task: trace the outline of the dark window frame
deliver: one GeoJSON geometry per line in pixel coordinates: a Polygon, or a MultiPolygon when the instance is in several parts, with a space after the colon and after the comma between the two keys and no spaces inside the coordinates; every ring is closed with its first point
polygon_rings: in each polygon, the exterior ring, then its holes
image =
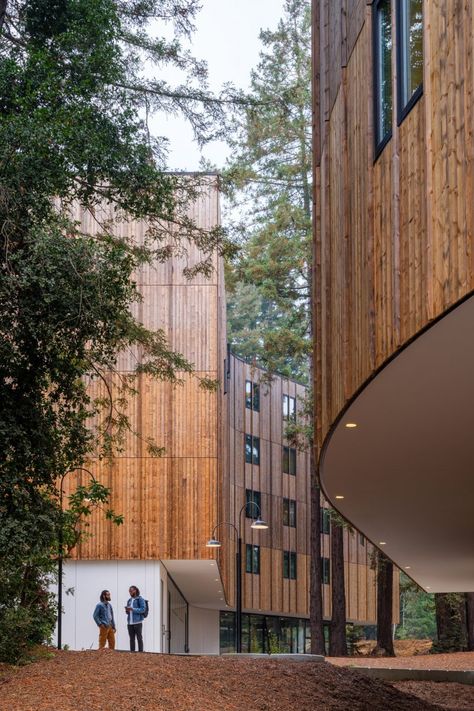
{"type": "Polygon", "coordinates": [[[260,574],[260,545],[250,544],[246,543],[246,553],[245,557],[246,563],[246,573],[258,575],[260,574]]]}
{"type": "Polygon", "coordinates": [[[330,559],[326,557],[321,557],[321,574],[322,584],[329,585],[331,580],[330,559]]]}
{"type": "MultiPolygon", "coordinates": [[[[380,124],[379,105],[379,100],[381,89],[379,82],[378,69],[380,57],[380,49],[378,26],[378,14],[380,5],[388,0],[374,0],[373,5],[372,18],[373,72],[373,104],[374,126],[374,162],[376,161],[392,137],[392,120],[390,123],[390,129],[378,140],[378,128],[380,124]]],[[[391,112],[393,121],[394,99],[393,82],[392,69],[391,71],[391,112]]],[[[391,24],[392,44],[391,53],[393,53],[393,23],[391,24]]],[[[392,0],[389,0],[391,8],[392,0]]],[[[393,65],[391,60],[391,67],[393,65]]]]}
{"type": "Polygon", "coordinates": [[[283,553],[283,579],[296,580],[297,578],[297,553],[292,551],[284,550],[283,553]]]}
{"type": "Polygon", "coordinates": [[[296,422],[296,397],[284,393],[282,396],[282,420],[290,422],[296,422]],[[287,404],[286,407],[287,412],[285,415],[285,400],[287,404]]]}
{"type": "MultiPolygon", "coordinates": [[[[404,43],[402,37],[403,15],[403,10],[402,6],[403,0],[396,0],[396,56],[397,78],[397,125],[399,126],[410,112],[423,94],[423,82],[421,82],[405,105],[403,105],[403,69],[405,62],[406,55],[404,43]]],[[[424,32],[422,28],[422,40],[424,45],[424,32]]],[[[424,46],[423,47],[423,58],[424,56],[424,46]]]]}
{"type": "Polygon", "coordinates": [[[259,384],[247,379],[245,381],[245,407],[256,412],[260,412],[260,388],[259,384]]]}
{"type": "Polygon", "coordinates": [[[320,526],[322,534],[330,534],[330,525],[331,527],[330,518],[330,509],[323,507],[321,509],[321,519],[320,526]]]}
{"type": "Polygon", "coordinates": [[[297,504],[296,500],[288,498],[283,498],[282,512],[283,516],[283,525],[292,528],[297,528],[297,504]]]}
{"type": "Polygon", "coordinates": [[[250,489],[246,489],[246,503],[245,514],[247,518],[255,519],[259,518],[261,509],[261,492],[257,490],[250,489]],[[256,505],[250,505],[252,501],[256,505]]]}
{"type": "Polygon", "coordinates": [[[260,464],[260,438],[251,434],[245,433],[244,446],[244,453],[245,463],[251,464],[259,466],[260,464]],[[250,450],[250,460],[247,455],[250,450]],[[251,448],[248,451],[248,445],[251,448]]]}
{"type": "Polygon", "coordinates": [[[297,449],[282,444],[282,473],[287,474],[291,476],[296,476],[297,472],[297,449]],[[288,452],[287,457],[288,464],[287,471],[285,470],[285,466],[286,452],[288,452]],[[292,468],[292,461],[294,465],[292,468]],[[293,467],[294,471],[291,471],[293,467]]]}

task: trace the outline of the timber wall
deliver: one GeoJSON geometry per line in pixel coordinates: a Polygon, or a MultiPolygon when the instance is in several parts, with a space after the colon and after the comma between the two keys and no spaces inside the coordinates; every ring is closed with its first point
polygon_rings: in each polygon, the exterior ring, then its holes
{"type": "MultiPolygon", "coordinates": [[[[307,388],[291,380],[275,375],[270,379],[264,370],[231,356],[226,398],[229,412],[229,432],[224,461],[223,506],[224,519],[239,527],[238,515],[245,503],[246,488],[260,492],[262,516],[269,525],[268,531],[251,530],[252,519],[241,516],[244,552],[246,543],[260,545],[260,574],[245,573],[245,554],[243,562],[243,609],[285,615],[309,617],[310,557],[310,459],[308,451],[297,451],[296,476],[282,472],[282,448],[289,443],[285,436],[286,422],[282,416],[282,394],[296,398],[298,422],[304,418],[302,411],[307,388]],[[260,438],[260,465],[245,463],[245,433],[260,438]],[[258,412],[245,408],[245,380],[260,384],[260,407],[258,412]],[[283,574],[283,554],[285,550],[297,553],[297,580],[284,579],[283,574]],[[283,498],[296,500],[296,527],[283,525],[283,498]]],[[[351,532],[346,529],[344,533],[344,553],[347,617],[349,621],[371,624],[375,623],[376,590],[374,572],[371,568],[372,545],[356,531],[351,532]]],[[[219,534],[224,546],[221,557],[221,565],[229,604],[234,605],[235,575],[235,536],[227,529],[221,528],[219,534]]],[[[323,613],[326,620],[331,618],[331,600],[330,585],[323,585],[323,613]]],[[[330,534],[322,534],[322,555],[330,559],[330,534]]],[[[394,615],[398,619],[398,577],[394,586],[394,615]]]]}
{"type": "MultiPolygon", "coordinates": [[[[474,69],[473,65],[474,19],[472,3],[449,0],[424,0],[424,60],[423,95],[398,127],[395,97],[392,136],[376,161],[374,156],[373,111],[372,3],[359,0],[313,0],[313,90],[315,271],[314,285],[317,441],[320,447],[333,421],[351,396],[378,367],[421,328],[474,289],[473,236],[474,69]]],[[[393,91],[396,98],[395,50],[393,54],[393,91]]]]}
{"type": "MultiPolygon", "coordinates": [[[[111,463],[92,461],[88,466],[100,481],[112,490],[111,505],[115,512],[124,514],[124,524],[117,527],[106,520],[102,511],[93,516],[90,527],[91,538],[79,546],[76,555],[79,559],[188,559],[213,558],[212,552],[205,545],[217,517],[221,490],[222,467],[219,461],[219,447],[222,392],[211,392],[201,389],[197,376],[180,373],[184,384],[175,386],[141,374],[135,384],[138,394],[130,397],[126,411],[134,432],[127,433],[123,447],[111,463]],[[162,457],[150,456],[146,441],[149,437],[166,449],[162,457]]],[[[154,330],[163,329],[171,348],[183,354],[195,366],[195,375],[217,380],[222,376],[223,350],[225,343],[225,322],[222,318],[224,286],[222,260],[214,259],[214,270],[209,278],[199,275],[188,281],[182,270],[200,261],[202,256],[194,245],[186,244],[186,253],[164,262],[143,266],[135,276],[142,301],[134,307],[135,314],[146,327],[154,330]]],[[[190,217],[202,228],[214,228],[220,221],[217,178],[211,178],[190,210],[190,217]]],[[[116,387],[121,379],[134,371],[143,356],[136,348],[119,355],[116,374],[108,376],[108,384],[117,394],[116,387]]],[[[141,245],[146,235],[146,224],[124,221],[117,225],[117,233],[141,245]]],[[[100,230],[100,224],[89,212],[76,215],[86,232],[94,234],[100,230]]],[[[91,396],[106,396],[106,385],[95,379],[90,386],[91,396]]],[[[103,220],[113,216],[102,206],[99,218],[103,220]]],[[[83,485],[88,483],[88,475],[82,474],[83,485]]],[[[74,483],[82,481],[80,472],[74,483]]]]}

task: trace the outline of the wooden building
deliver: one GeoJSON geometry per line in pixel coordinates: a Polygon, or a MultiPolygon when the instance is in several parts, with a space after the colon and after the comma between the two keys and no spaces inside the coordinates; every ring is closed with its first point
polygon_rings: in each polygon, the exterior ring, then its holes
{"type": "Polygon", "coordinates": [[[474,587],[474,519],[472,512],[474,447],[472,441],[474,280],[473,242],[474,234],[474,16],[472,3],[440,0],[313,0],[314,156],[315,312],[316,412],[321,479],[328,500],[428,591],[466,591],[474,587]]]}
{"type": "MultiPolygon", "coordinates": [[[[89,537],[66,566],[65,588],[74,587],[74,596],[66,596],[63,639],[72,649],[96,646],[96,631],[90,615],[101,589],[110,589],[119,626],[119,647],[127,647],[125,616],[121,612],[130,583],[139,587],[151,606],[145,625],[145,649],[175,652],[218,652],[235,648],[235,574],[236,532],[242,533],[243,623],[243,650],[267,650],[270,631],[278,637],[283,650],[294,652],[309,649],[309,544],[310,536],[309,455],[290,446],[284,435],[287,422],[301,418],[305,387],[275,374],[271,380],[265,372],[233,356],[226,344],[225,298],[222,260],[215,258],[212,276],[186,279],[182,271],[202,258],[193,245],[188,245],[187,254],[141,268],[136,278],[143,301],[137,305],[137,316],[148,328],[164,330],[171,346],[195,365],[194,375],[183,375],[183,384],[174,386],[142,374],[137,384],[138,396],[129,399],[127,412],[133,431],[112,463],[92,461],[89,466],[99,480],[111,488],[113,510],[124,515],[124,524],[117,528],[99,513],[93,517],[89,537]],[[265,531],[254,531],[251,526],[256,507],[270,527],[265,531]],[[149,437],[165,449],[162,457],[151,456],[146,445],[149,437]],[[200,388],[200,376],[220,381],[218,391],[200,388]],[[205,546],[213,533],[223,543],[218,552],[205,546]]],[[[370,546],[362,535],[345,533],[347,608],[349,620],[366,626],[375,623],[375,580],[370,565],[370,546]]],[[[217,178],[210,176],[191,214],[200,227],[213,228],[220,220],[217,178]]],[[[323,517],[324,614],[330,619],[330,522],[327,510],[323,517]]],[[[119,376],[110,376],[109,387],[114,387],[114,378],[132,373],[142,354],[121,353],[118,362],[119,376]]],[[[117,226],[140,244],[147,225],[125,222],[117,226]]],[[[78,213],[86,230],[93,232],[97,224],[90,215],[78,213]]],[[[86,474],[67,482],[73,488],[86,474]]]]}

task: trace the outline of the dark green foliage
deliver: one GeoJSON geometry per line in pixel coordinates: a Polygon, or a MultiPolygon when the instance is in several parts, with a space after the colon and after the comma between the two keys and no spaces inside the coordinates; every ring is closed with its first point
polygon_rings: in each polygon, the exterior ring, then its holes
{"type": "Polygon", "coordinates": [[[284,16],[275,32],[262,31],[260,37],[263,47],[258,65],[252,73],[251,88],[251,105],[241,111],[237,119],[237,130],[231,141],[234,157],[225,174],[225,180],[230,195],[240,212],[239,220],[234,229],[241,247],[238,258],[230,264],[227,277],[229,329],[233,347],[241,357],[254,358],[267,369],[301,380],[308,380],[311,340],[311,114],[310,3],[306,0],[286,0],[284,16]]]}
{"type": "MultiPolygon", "coordinates": [[[[80,485],[61,514],[58,481],[92,457],[111,456],[130,426],[125,414],[126,398],[134,394],[133,376],[112,387],[106,374],[114,371],[118,351],[139,345],[144,359],[140,370],[179,383],[179,372],[192,372],[192,364],[170,350],[163,332],[152,333],[135,321],[129,309],[140,297],[133,280],[133,271],[145,260],[165,259],[195,241],[203,253],[202,263],[191,265],[188,273],[209,272],[212,254],[227,251],[223,233],[219,228],[204,232],[187,217],[189,201],[197,198],[206,180],[174,177],[163,172],[164,145],[151,139],[145,119],[154,107],[187,114],[202,142],[215,134],[214,120],[220,118],[222,102],[206,95],[206,68],[180,49],[179,34],[190,32],[197,7],[195,0],[147,0],[143,2],[100,0],[0,0],[0,450],[0,659],[17,660],[23,658],[31,644],[47,639],[55,621],[45,583],[55,567],[60,545],[66,554],[78,540],[80,525],[98,505],[115,524],[121,521],[108,507],[108,490],[98,482],[80,485]],[[172,62],[189,74],[186,86],[173,90],[158,78],[141,74],[145,58],[159,71],[159,65],[172,62]],[[117,223],[143,219],[147,221],[146,244],[115,237],[117,223]],[[169,18],[177,31],[171,42],[150,36],[147,29],[150,18],[169,18]],[[80,203],[97,222],[96,234],[84,234],[83,225],[75,221],[73,205],[80,203]],[[91,379],[100,379],[105,395],[91,400],[87,386],[91,379]],[[94,415],[100,423],[94,430],[86,425],[94,415]]],[[[161,455],[160,443],[146,442],[153,454],[161,455]]]]}
{"type": "Polygon", "coordinates": [[[400,624],[396,627],[396,639],[435,639],[436,635],[436,629],[435,606],[434,595],[426,593],[422,590],[411,580],[406,575],[402,573],[400,575],[400,624]]]}
{"type": "Polygon", "coordinates": [[[437,636],[431,651],[442,653],[449,652],[466,651],[468,647],[466,620],[466,599],[463,593],[439,593],[435,594],[435,601],[437,636]]]}

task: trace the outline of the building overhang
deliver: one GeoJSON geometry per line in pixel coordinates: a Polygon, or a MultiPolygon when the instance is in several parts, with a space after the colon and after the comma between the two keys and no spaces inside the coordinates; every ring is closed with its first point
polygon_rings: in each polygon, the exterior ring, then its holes
{"type": "Polygon", "coordinates": [[[339,417],[325,440],[320,461],[320,474],[323,491],[333,506],[396,564],[428,592],[465,592],[474,590],[474,298],[472,294],[406,345],[361,388],[339,417]]]}
{"type": "Polygon", "coordinates": [[[209,609],[227,609],[223,584],[218,564],[215,560],[162,560],[164,567],[189,604],[198,607],[209,609]]]}

